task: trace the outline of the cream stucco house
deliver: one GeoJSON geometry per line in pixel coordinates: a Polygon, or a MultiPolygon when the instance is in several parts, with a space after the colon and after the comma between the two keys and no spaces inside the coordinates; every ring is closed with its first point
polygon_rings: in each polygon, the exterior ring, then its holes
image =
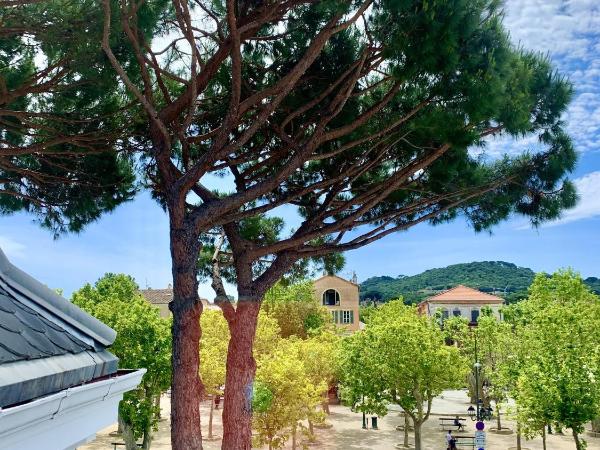
{"type": "Polygon", "coordinates": [[[418,305],[419,313],[426,314],[431,317],[435,315],[437,311],[440,311],[444,319],[453,316],[460,316],[466,318],[472,325],[476,324],[483,308],[489,307],[497,319],[501,319],[501,314],[500,309],[504,302],[502,298],[471,288],[461,285],[460,285],[436,295],[429,297],[418,305]]]}
{"type": "Polygon", "coordinates": [[[349,281],[335,275],[326,275],[314,281],[315,294],[319,302],[331,312],[334,323],[339,326],[351,332],[356,331],[360,329],[359,314],[359,285],[354,281],[349,281]]]}

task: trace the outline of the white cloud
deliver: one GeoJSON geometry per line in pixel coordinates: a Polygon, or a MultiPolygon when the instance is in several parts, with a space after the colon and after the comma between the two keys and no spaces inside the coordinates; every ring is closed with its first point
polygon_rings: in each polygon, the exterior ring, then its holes
{"type": "MultiPolygon", "coordinates": [[[[587,152],[600,150],[598,143],[600,139],[600,2],[596,0],[507,0],[505,4],[505,24],[511,34],[512,41],[525,48],[549,54],[557,68],[575,84],[575,96],[564,118],[568,131],[573,138],[578,151],[587,152]]],[[[505,153],[514,154],[530,147],[531,142],[516,141],[504,138],[491,141],[487,151],[493,158],[505,153]]]]}
{"type": "Polygon", "coordinates": [[[600,217],[600,171],[596,171],[587,174],[580,178],[574,180],[580,200],[575,208],[565,211],[559,220],[550,223],[546,226],[554,226],[576,221],[589,218],[600,217]]]}

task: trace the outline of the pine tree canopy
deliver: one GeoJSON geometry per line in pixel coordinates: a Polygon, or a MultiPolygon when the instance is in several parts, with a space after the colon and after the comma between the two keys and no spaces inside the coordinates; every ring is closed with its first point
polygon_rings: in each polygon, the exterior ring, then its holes
{"type": "Polygon", "coordinates": [[[547,57],[514,46],[503,26],[501,4],[496,0],[192,0],[103,0],[3,1],[0,38],[0,209],[4,214],[26,209],[55,231],[77,230],[146,188],[196,235],[223,226],[229,240],[243,241],[250,260],[280,259],[282,268],[297,260],[358,248],[384,236],[422,222],[439,223],[464,215],[476,230],[486,230],[515,213],[527,216],[534,225],[557,217],[576,202],[576,192],[566,176],[574,167],[577,155],[560,119],[572,96],[572,85],[554,69],[547,57]],[[264,221],[264,214],[283,205],[293,205],[301,217],[301,225],[287,234],[281,224],[271,227],[269,236],[252,229],[253,223],[264,221]],[[488,155],[486,141],[491,136],[536,137],[539,143],[507,156],[488,155]],[[231,180],[228,192],[215,191],[206,180],[211,174],[231,180]]]}

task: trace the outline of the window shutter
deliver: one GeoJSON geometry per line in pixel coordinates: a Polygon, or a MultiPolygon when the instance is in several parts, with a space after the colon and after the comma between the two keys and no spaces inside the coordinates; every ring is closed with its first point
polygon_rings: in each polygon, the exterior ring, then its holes
{"type": "Polygon", "coordinates": [[[354,314],[353,316],[354,311],[352,310],[348,311],[350,312],[350,318],[349,323],[352,324],[354,323],[354,314]]]}
{"type": "Polygon", "coordinates": [[[335,310],[334,312],[333,310],[334,316],[334,321],[336,324],[339,323],[339,311],[335,310]]]}

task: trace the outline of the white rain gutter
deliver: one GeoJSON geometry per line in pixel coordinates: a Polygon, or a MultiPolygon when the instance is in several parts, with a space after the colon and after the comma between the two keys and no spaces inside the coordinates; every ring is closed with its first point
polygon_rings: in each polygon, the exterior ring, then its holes
{"type": "Polygon", "coordinates": [[[72,449],[94,438],[96,432],[116,422],[118,413],[118,404],[125,392],[135,389],[140,382],[146,369],[131,371],[122,371],[108,378],[74,387],[12,407],[0,409],[0,450],[59,450],[72,449]]]}

